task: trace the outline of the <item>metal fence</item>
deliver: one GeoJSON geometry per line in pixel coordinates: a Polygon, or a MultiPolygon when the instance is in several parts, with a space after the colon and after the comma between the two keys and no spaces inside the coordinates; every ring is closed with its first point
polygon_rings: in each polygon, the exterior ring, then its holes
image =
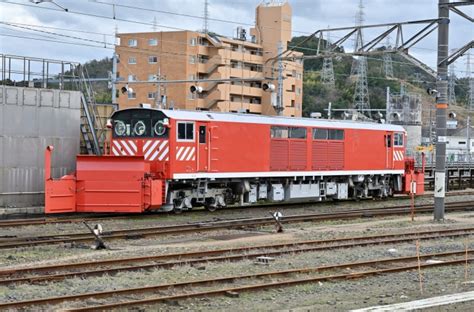
{"type": "Polygon", "coordinates": [[[72,81],[78,78],[77,71],[80,66],[79,63],[67,61],[21,56],[14,55],[0,54],[0,61],[1,85],[6,85],[24,87],[48,88],[52,87],[56,89],[77,90],[77,85],[72,81]]]}

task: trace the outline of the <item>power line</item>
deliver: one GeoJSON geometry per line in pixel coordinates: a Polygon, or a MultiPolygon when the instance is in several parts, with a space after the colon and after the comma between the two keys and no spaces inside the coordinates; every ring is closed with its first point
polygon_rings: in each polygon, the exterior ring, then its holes
{"type": "Polygon", "coordinates": [[[96,32],[81,30],[56,27],[47,26],[43,25],[31,24],[20,23],[14,22],[0,21],[0,23],[8,23],[14,25],[25,26],[43,28],[47,29],[60,30],[72,32],[84,33],[87,34],[92,34],[104,36],[115,37],[113,36],[115,35],[106,33],[96,32]]]}
{"type": "MultiPolygon", "coordinates": [[[[196,15],[180,13],[168,11],[154,9],[122,4],[114,4],[101,1],[95,1],[95,3],[112,6],[138,10],[149,12],[154,12],[172,15],[177,16],[187,17],[199,19],[206,19],[206,17],[196,15]]],[[[256,26],[253,24],[240,21],[227,20],[215,18],[208,17],[207,18],[208,21],[213,21],[237,25],[252,26],[256,26]]],[[[311,34],[311,32],[296,30],[291,31],[295,33],[307,34],[311,34]]],[[[278,28],[276,28],[265,26],[262,27],[271,30],[281,30],[278,28]]],[[[282,29],[285,30],[292,30],[290,29],[282,29]]]]}

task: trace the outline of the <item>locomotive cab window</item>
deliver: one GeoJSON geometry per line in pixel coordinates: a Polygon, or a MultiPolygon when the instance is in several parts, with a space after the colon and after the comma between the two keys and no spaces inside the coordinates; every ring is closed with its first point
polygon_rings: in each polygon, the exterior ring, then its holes
{"type": "Polygon", "coordinates": [[[387,135],[386,138],[386,145],[387,147],[391,147],[392,145],[392,137],[391,135],[387,135]]]}
{"type": "Polygon", "coordinates": [[[124,137],[147,138],[153,137],[168,138],[168,130],[167,126],[169,122],[165,115],[161,112],[148,109],[125,109],[127,110],[118,111],[112,115],[113,125],[113,137],[117,138],[118,137],[122,138],[124,137]]]}
{"type": "Polygon", "coordinates": [[[177,125],[177,140],[180,141],[194,141],[194,122],[178,122],[177,125]]]}
{"type": "Polygon", "coordinates": [[[395,133],[394,136],[394,146],[398,146],[399,147],[404,145],[403,140],[404,140],[403,137],[404,137],[403,133],[395,133]]]}
{"type": "Polygon", "coordinates": [[[204,144],[206,143],[206,126],[199,126],[199,143],[204,144]]]}

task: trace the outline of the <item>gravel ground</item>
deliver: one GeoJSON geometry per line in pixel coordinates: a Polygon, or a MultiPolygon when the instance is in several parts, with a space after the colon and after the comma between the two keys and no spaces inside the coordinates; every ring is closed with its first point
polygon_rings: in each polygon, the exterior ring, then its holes
{"type": "MultiPolygon", "coordinates": [[[[101,223],[106,231],[128,228],[136,228],[160,226],[174,224],[180,224],[201,222],[239,218],[260,217],[269,217],[270,213],[277,209],[286,215],[321,212],[334,212],[351,209],[388,207],[402,205],[409,205],[411,200],[404,198],[396,198],[383,201],[377,200],[365,200],[360,202],[348,201],[342,201],[310,203],[296,206],[289,205],[276,208],[276,206],[226,209],[221,209],[211,213],[203,210],[188,212],[178,215],[171,213],[159,213],[143,216],[137,216],[127,219],[106,219],[91,222],[91,224],[97,223],[101,223]]],[[[47,235],[59,235],[62,233],[83,233],[88,231],[84,225],[80,223],[62,223],[42,225],[25,226],[12,228],[0,228],[0,237],[12,235],[24,236],[47,235]]],[[[446,197],[446,202],[474,200],[474,195],[446,197]]],[[[426,204],[433,203],[433,197],[420,197],[416,199],[416,204],[426,204]]]]}
{"type": "MultiPolygon", "coordinates": [[[[294,224],[285,225],[285,233],[275,234],[272,226],[255,229],[205,232],[197,235],[183,235],[131,240],[111,241],[112,250],[96,251],[76,245],[37,246],[32,248],[21,248],[0,252],[0,267],[17,267],[51,263],[61,263],[167,253],[217,249],[268,243],[280,243],[301,240],[391,233],[439,228],[454,228],[474,225],[474,214],[465,212],[447,214],[448,219],[442,223],[435,223],[429,215],[417,216],[415,222],[408,220],[410,216],[294,224]]],[[[241,294],[238,298],[222,297],[192,299],[150,306],[148,310],[194,310],[217,311],[225,310],[240,311],[267,311],[272,310],[291,311],[334,311],[407,301],[451,293],[473,290],[474,283],[464,283],[464,265],[423,270],[424,292],[420,294],[417,271],[384,275],[363,279],[312,284],[241,294]]],[[[277,258],[269,265],[256,265],[254,259],[230,263],[210,263],[199,267],[184,266],[167,269],[156,269],[140,272],[121,272],[111,276],[68,279],[60,282],[35,285],[24,284],[20,285],[0,286],[0,301],[13,301],[44,297],[153,285],[181,281],[313,266],[400,256],[413,256],[416,252],[414,242],[394,245],[382,245],[286,255],[277,258]],[[388,251],[392,248],[397,249],[395,253],[388,251]]],[[[152,220],[109,221],[106,226],[116,226],[122,228],[180,222],[185,218],[204,219],[210,216],[202,214],[185,214],[180,216],[166,215],[158,221],[152,220]]],[[[466,238],[445,239],[421,241],[421,254],[461,249],[465,248],[466,238]]],[[[70,231],[78,225],[67,224],[51,224],[39,227],[29,226],[18,229],[20,233],[43,233],[49,231],[70,231]]],[[[259,215],[269,215],[265,208],[258,209],[240,210],[230,210],[229,217],[220,212],[211,216],[219,218],[245,217],[259,215]]],[[[318,205],[318,211],[354,208],[354,202],[318,205]]],[[[364,207],[386,205],[399,205],[401,201],[371,202],[363,202],[364,207]]],[[[291,210],[285,208],[286,215],[312,211],[317,208],[303,208],[291,210]]],[[[67,303],[44,309],[52,310],[80,305],[67,303]]],[[[448,309],[462,311],[472,305],[458,304],[448,309]]],[[[101,300],[85,300],[89,304],[115,301],[115,299],[101,300]]],[[[237,284],[211,285],[204,289],[214,289],[237,284]]],[[[470,247],[474,248],[473,235],[467,241],[470,247]]],[[[474,269],[469,268],[469,278],[474,279],[474,269]]],[[[127,296],[129,300],[143,296],[127,296]]],[[[457,201],[464,201],[468,198],[456,198],[457,201]]],[[[425,202],[425,198],[421,198],[418,203],[425,202]]]]}

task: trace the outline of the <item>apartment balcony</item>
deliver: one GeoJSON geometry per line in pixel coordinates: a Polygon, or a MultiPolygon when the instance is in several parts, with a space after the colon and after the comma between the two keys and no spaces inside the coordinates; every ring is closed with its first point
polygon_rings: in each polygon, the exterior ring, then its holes
{"type": "Polygon", "coordinates": [[[204,62],[199,62],[197,65],[197,69],[199,73],[210,74],[211,74],[217,69],[221,66],[225,66],[226,64],[224,59],[221,55],[217,54],[219,55],[215,55],[209,59],[204,62]]]}
{"type": "Polygon", "coordinates": [[[233,51],[231,50],[229,55],[231,59],[240,61],[253,63],[258,64],[262,64],[263,62],[263,56],[258,55],[254,54],[246,53],[239,51],[233,51]]]}
{"type": "Polygon", "coordinates": [[[250,96],[261,97],[264,91],[260,88],[256,87],[252,87],[243,85],[239,85],[235,84],[236,85],[230,85],[230,93],[233,94],[241,94],[246,96],[250,96]]]}
{"type": "Polygon", "coordinates": [[[247,69],[237,68],[231,68],[230,73],[231,77],[248,78],[263,79],[264,77],[263,72],[252,71],[247,69]]]}
{"type": "MultiPolygon", "coordinates": [[[[256,113],[262,113],[262,105],[260,104],[256,104],[241,102],[234,102],[236,101],[231,102],[229,101],[227,106],[229,111],[233,111],[248,110],[249,112],[256,113]]],[[[220,104],[219,104],[219,106],[224,106],[220,104]]]]}

